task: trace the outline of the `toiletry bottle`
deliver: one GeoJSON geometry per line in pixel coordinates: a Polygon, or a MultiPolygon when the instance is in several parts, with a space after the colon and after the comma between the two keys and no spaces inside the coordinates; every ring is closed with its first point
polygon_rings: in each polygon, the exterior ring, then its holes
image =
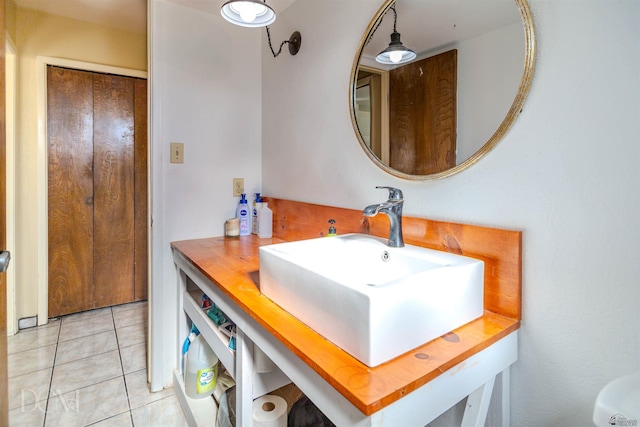
{"type": "Polygon", "coordinates": [[[248,203],[246,199],[246,194],[241,194],[241,199],[239,203],[237,208],[236,215],[239,220],[240,224],[240,236],[246,236],[251,234],[251,218],[250,209],[248,203]]]}
{"type": "Polygon", "coordinates": [[[258,211],[260,208],[262,204],[262,199],[260,195],[260,193],[255,193],[255,197],[253,202],[252,215],[252,232],[253,234],[257,234],[258,230],[258,211]]]}
{"type": "Polygon", "coordinates": [[[267,202],[263,202],[261,207],[258,211],[258,236],[261,238],[271,238],[273,225],[272,226],[273,216],[271,209],[269,209],[267,202]]]}
{"type": "Polygon", "coordinates": [[[335,236],[338,234],[334,225],[336,221],[333,219],[328,220],[328,221],[330,225],[327,235],[327,237],[335,236]]]}

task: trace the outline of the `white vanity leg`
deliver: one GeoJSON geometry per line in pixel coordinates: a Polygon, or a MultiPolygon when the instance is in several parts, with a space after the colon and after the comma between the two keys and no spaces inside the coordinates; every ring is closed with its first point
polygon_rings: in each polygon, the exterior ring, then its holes
{"type": "Polygon", "coordinates": [[[183,360],[182,349],[184,341],[181,341],[188,337],[190,330],[190,325],[188,324],[187,317],[181,309],[183,306],[183,296],[184,292],[187,288],[187,280],[185,272],[178,267],[177,272],[178,279],[176,299],[179,307],[177,331],[178,331],[177,340],[175,347],[177,353],[175,358],[178,362],[179,370],[183,375],[186,367],[183,364],[183,360]]]}
{"type": "Polygon", "coordinates": [[[501,383],[501,427],[510,427],[510,367],[508,367],[500,373],[501,383]]]}
{"type": "Polygon", "coordinates": [[[253,345],[251,340],[246,337],[242,331],[238,329],[236,337],[236,427],[250,427],[253,423],[252,417],[253,395],[253,345]]]}
{"type": "Polygon", "coordinates": [[[488,381],[468,396],[465,410],[462,422],[460,427],[484,427],[495,380],[494,376],[488,381]]]}

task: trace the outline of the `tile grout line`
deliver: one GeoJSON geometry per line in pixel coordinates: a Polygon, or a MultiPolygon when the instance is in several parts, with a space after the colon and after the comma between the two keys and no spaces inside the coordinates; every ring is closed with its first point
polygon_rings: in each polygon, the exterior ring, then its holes
{"type": "Polygon", "coordinates": [[[117,348],[119,357],[121,370],[123,374],[122,378],[125,390],[127,401],[128,412],[132,427],[134,424],[130,399],[129,390],[124,372],[124,365],[123,363],[118,329],[115,323],[115,315],[112,309],[112,315],[114,326],[114,332],[115,332],[117,348]]]}
{"type": "Polygon", "coordinates": [[[54,355],[53,364],[51,368],[51,375],[49,379],[49,386],[48,386],[46,402],[44,415],[42,423],[42,427],[44,427],[46,424],[47,415],[49,407],[49,403],[54,372],[55,370],[58,347],[61,332],[62,320],[59,320],[57,337],[55,345],[55,350],[54,355]]]}

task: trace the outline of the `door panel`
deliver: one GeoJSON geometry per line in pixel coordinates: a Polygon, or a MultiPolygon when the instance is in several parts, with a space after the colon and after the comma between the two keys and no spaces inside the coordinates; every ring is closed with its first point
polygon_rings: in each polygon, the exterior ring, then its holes
{"type": "Polygon", "coordinates": [[[48,121],[47,125],[49,162],[48,179],[49,198],[48,202],[49,276],[49,316],[55,316],[85,310],[94,304],[90,285],[93,281],[93,112],[93,78],[91,73],[48,66],[47,95],[48,121]]]}
{"type": "Polygon", "coordinates": [[[134,125],[133,78],[101,74],[94,74],[94,133],[93,137],[94,167],[94,287],[95,307],[103,307],[133,301],[134,295],[134,125]]]}
{"type": "Polygon", "coordinates": [[[95,73],[50,66],[48,72],[49,230],[49,316],[56,316],[145,299],[147,295],[147,183],[146,80],[114,75],[95,73]]]}
{"type": "Polygon", "coordinates": [[[390,166],[394,169],[413,175],[427,175],[447,170],[456,165],[457,87],[457,50],[452,50],[447,52],[399,67],[390,72],[390,166]]]}
{"type": "Polygon", "coordinates": [[[135,141],[134,145],[135,157],[135,223],[135,293],[134,300],[147,300],[148,290],[148,212],[147,208],[148,188],[147,173],[148,169],[147,138],[147,81],[142,79],[135,79],[134,85],[135,89],[134,97],[135,109],[135,141]]]}

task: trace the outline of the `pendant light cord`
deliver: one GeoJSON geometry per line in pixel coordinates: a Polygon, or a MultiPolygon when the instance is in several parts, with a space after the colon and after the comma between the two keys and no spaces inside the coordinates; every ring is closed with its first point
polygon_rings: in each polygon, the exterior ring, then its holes
{"type": "Polygon", "coordinates": [[[394,15],[393,32],[397,32],[397,14],[395,2],[384,14],[381,18],[380,20],[375,27],[370,32],[370,34],[365,44],[366,45],[368,45],[372,38],[374,34],[378,29],[382,23],[384,17],[390,10],[393,11],[394,15]]]}
{"type": "Polygon", "coordinates": [[[285,44],[291,43],[291,41],[289,40],[285,40],[280,44],[279,49],[277,53],[275,52],[273,47],[272,44],[270,32],[270,27],[266,25],[266,30],[268,38],[268,44],[272,53],[274,58],[278,56],[281,52],[285,44]]]}
{"type": "Polygon", "coordinates": [[[397,15],[396,8],[395,4],[391,7],[391,11],[392,9],[394,13],[394,18],[393,31],[394,33],[397,32],[396,25],[397,27],[397,15]]]}

